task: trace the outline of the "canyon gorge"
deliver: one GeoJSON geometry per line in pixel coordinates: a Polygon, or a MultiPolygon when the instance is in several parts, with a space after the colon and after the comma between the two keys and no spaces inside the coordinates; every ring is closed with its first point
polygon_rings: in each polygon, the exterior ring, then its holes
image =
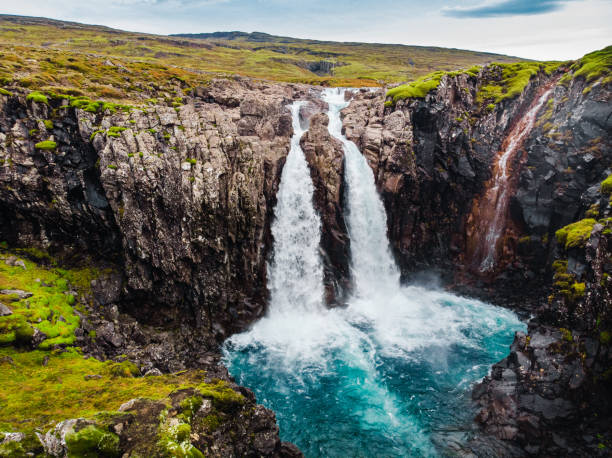
{"type": "MultiPolygon", "coordinates": [[[[581,73],[586,61],[552,66],[534,64],[523,85],[509,96],[508,79],[524,68],[497,64],[437,75],[437,84],[420,97],[396,97],[386,88],[341,89],[232,76],[189,89],[177,80],[171,90],[182,100],[174,106],[153,103],[142,108],[88,110],[74,105],[71,98],[13,88],[0,94],[0,233],[2,264],[20,273],[19,262],[73,269],[89,266],[97,272],[74,297],[82,305],[72,341],[87,357],[133,364],[139,378],[198,376],[176,384],[168,399],[124,399],[106,419],[65,417],[55,428],[35,430],[40,442],[4,437],[2,444],[62,457],[70,451],[71,437],[92,427],[111,432],[118,445],[107,456],[303,456],[340,456],[344,453],[391,456],[605,456],[611,446],[612,308],[612,109],[609,70],[593,79],[581,73]]],[[[35,330],[20,345],[33,350],[51,337],[35,330]]],[[[16,356],[0,356],[2,370],[14,370],[16,356]]],[[[51,346],[57,359],[68,345],[51,346]]],[[[2,291],[2,304],[13,293],[2,291]]]]}

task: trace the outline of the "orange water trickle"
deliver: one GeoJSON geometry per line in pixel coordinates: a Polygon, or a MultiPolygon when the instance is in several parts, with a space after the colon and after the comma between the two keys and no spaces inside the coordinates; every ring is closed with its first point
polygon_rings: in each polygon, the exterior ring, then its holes
{"type": "Polygon", "coordinates": [[[485,192],[479,197],[475,199],[468,221],[467,265],[472,269],[481,273],[486,273],[494,270],[502,236],[506,228],[507,217],[509,202],[514,190],[518,173],[510,168],[515,164],[523,143],[533,128],[537,114],[552,92],[556,81],[552,81],[541,89],[524,115],[516,121],[503,143],[501,149],[496,156],[492,177],[485,183],[485,192]]]}

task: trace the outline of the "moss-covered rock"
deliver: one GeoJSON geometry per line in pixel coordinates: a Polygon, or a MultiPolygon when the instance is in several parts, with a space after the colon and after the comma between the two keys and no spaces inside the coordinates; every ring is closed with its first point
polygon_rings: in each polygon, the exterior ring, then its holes
{"type": "Polygon", "coordinates": [[[57,145],[56,141],[46,140],[42,141],[35,144],[35,148],[37,149],[44,150],[52,150],[56,149],[57,145]]]}
{"type": "Polygon", "coordinates": [[[589,238],[594,226],[598,222],[592,218],[587,218],[568,225],[558,230],[555,234],[558,242],[566,249],[574,248],[583,246],[589,238]]]}
{"type": "Polygon", "coordinates": [[[90,425],[77,432],[70,433],[66,435],[65,439],[68,452],[68,457],[81,457],[85,458],[104,457],[112,457],[119,456],[120,452],[119,445],[119,437],[115,434],[93,425],[90,425]]]}

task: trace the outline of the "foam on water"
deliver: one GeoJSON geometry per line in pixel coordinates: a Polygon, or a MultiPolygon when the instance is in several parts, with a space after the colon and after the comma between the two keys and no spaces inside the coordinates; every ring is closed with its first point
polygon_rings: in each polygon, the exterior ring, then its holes
{"type": "Polygon", "coordinates": [[[319,252],[320,220],[312,205],[313,188],[307,164],[298,142],[303,132],[299,124],[299,102],[291,106],[295,132],[290,153],[283,171],[273,226],[274,252],[269,268],[271,298],[268,315],[246,332],[232,337],[224,344],[225,362],[238,382],[254,390],[259,401],[276,412],[283,439],[294,442],[309,456],[436,456],[439,452],[432,439],[441,429],[469,424],[473,414],[469,398],[469,385],[486,374],[490,365],[507,354],[514,331],[525,328],[512,312],[475,300],[463,298],[433,288],[399,285],[399,272],[392,258],[386,233],[386,213],[376,190],[372,171],[356,146],[341,134],[340,110],[345,107],[344,89],[329,89],[322,96],[329,103],[330,133],[342,141],[344,147],[347,193],[347,224],[351,241],[351,269],[354,286],[347,308],[329,310],[323,306],[322,265],[319,252]]]}

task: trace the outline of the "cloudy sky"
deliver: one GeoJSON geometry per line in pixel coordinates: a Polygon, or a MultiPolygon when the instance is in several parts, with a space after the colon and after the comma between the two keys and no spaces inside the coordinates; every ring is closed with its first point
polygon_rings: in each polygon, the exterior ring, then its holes
{"type": "Polygon", "coordinates": [[[456,1],[434,0],[159,0],[0,0],[0,13],[47,17],[93,24],[100,24],[131,31],[165,34],[187,32],[191,33],[236,30],[251,32],[258,31],[279,35],[327,40],[409,44],[438,46],[487,51],[535,59],[573,59],[593,50],[612,44],[612,0],[468,0],[456,1]]]}

